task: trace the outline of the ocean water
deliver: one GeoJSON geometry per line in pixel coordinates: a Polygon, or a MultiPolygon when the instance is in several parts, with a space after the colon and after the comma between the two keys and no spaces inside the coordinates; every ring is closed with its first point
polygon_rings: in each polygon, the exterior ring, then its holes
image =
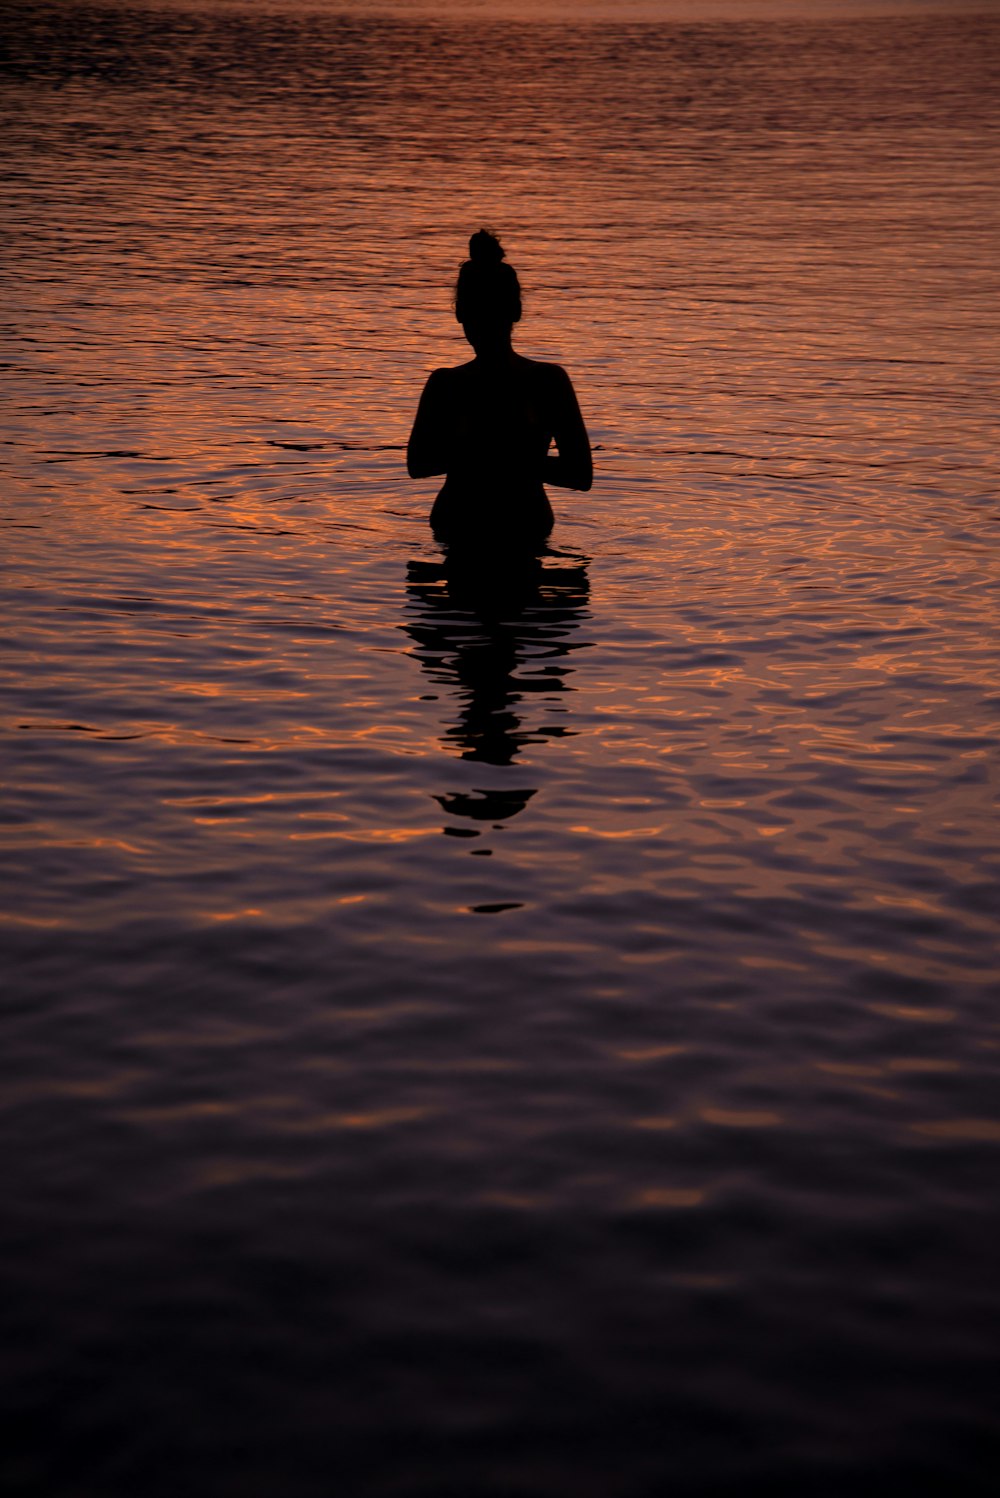
{"type": "Polygon", "coordinates": [[[3,444],[3,1211],[5,1491],[40,1498],[453,1498],[649,1498],[663,1494],[987,1493],[1000,1455],[998,1213],[997,463],[1000,20],[996,6],[514,7],[222,3],[76,4],[0,5],[7,48],[2,94],[6,431],[3,444]],[[449,297],[468,234],[483,223],[500,231],[526,291],[518,348],[569,368],[597,451],[592,492],[551,491],[558,524],[537,569],[493,580],[447,566],[426,525],[435,486],[406,479],[403,448],[426,372],[467,357],[449,297]]]}

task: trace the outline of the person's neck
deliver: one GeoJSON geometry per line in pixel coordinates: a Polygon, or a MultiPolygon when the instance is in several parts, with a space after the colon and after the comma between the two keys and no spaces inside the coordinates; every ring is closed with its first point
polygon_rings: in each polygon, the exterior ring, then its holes
{"type": "Polygon", "coordinates": [[[486,370],[500,369],[511,365],[516,357],[512,345],[511,340],[509,338],[487,345],[482,345],[475,350],[477,364],[486,370]]]}

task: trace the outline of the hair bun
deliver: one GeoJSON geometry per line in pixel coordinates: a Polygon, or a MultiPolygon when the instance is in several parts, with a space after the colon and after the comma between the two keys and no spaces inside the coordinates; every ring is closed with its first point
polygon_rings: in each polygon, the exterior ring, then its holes
{"type": "Polygon", "coordinates": [[[496,236],[486,229],[481,229],[471,236],[469,243],[469,256],[472,261],[481,264],[498,264],[505,259],[505,252],[500,242],[496,236]]]}

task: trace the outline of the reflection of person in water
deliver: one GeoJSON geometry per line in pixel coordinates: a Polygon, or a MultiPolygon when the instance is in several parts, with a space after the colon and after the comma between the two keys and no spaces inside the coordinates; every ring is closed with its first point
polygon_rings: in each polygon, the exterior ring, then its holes
{"type": "Polygon", "coordinates": [[[447,475],[431,512],[431,523],[439,540],[462,543],[486,542],[492,547],[521,547],[540,543],[552,528],[553,516],[543,482],[585,491],[592,486],[591,447],[570,378],[560,366],[522,357],[511,348],[512,328],[522,315],[519,280],[496,237],[482,229],[470,239],[470,257],[460,268],[455,297],[455,312],[476,358],[455,368],[434,370],[425,384],[408,446],[407,465],[411,478],[447,475]],[[559,454],[549,454],[553,441],[559,454]]]}
{"type": "Polygon", "coordinates": [[[408,571],[408,597],[414,613],[405,627],[416,645],[416,654],[434,682],[456,688],[461,707],[457,721],[446,729],[444,744],[457,748],[463,758],[497,766],[512,765],[523,746],[569,734],[558,707],[548,709],[555,720],[528,729],[523,723],[525,700],[533,697],[540,703],[559,699],[569,688],[570,666],[566,657],[589,642],[572,639],[585,615],[589,591],[585,558],[549,556],[549,566],[533,555],[508,560],[502,568],[486,568],[460,552],[450,552],[446,562],[411,561],[408,571]]]}

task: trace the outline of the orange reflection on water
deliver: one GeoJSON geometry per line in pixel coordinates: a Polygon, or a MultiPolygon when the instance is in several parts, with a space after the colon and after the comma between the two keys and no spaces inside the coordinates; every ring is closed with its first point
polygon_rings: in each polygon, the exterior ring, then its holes
{"type": "Polygon", "coordinates": [[[704,1190],[674,1188],[650,1187],[635,1193],[629,1200],[630,1206],[642,1208],[688,1209],[703,1206],[710,1194],[704,1190]]]}

